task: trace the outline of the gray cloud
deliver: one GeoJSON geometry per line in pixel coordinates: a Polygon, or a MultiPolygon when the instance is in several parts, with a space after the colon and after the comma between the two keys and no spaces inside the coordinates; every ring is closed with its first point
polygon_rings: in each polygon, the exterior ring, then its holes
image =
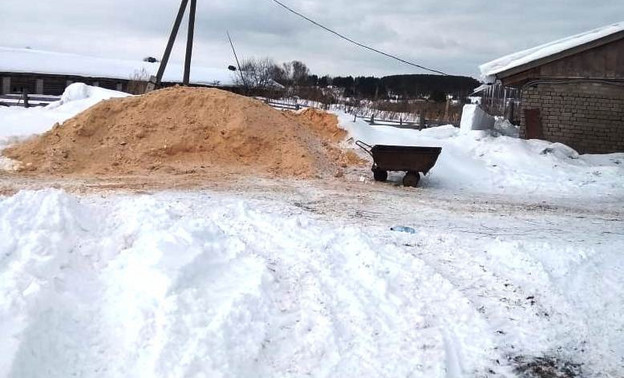
{"type": "MultiPolygon", "coordinates": [[[[450,73],[477,76],[479,64],[506,54],[597,27],[620,21],[624,10],[624,3],[620,0],[605,0],[598,2],[583,0],[520,1],[450,0],[443,2],[431,0],[407,1],[283,0],[288,4],[322,23],[357,40],[424,65],[450,73]]],[[[179,4],[178,0],[113,0],[101,1],[67,0],[33,0],[26,7],[23,2],[4,0],[1,6],[0,45],[35,48],[125,59],[139,59],[148,55],[160,57],[179,4]]],[[[225,34],[226,29],[230,31],[241,56],[270,56],[277,61],[304,60],[316,74],[378,75],[422,72],[413,68],[357,48],[298,18],[267,0],[199,0],[194,63],[209,66],[227,66],[233,60],[225,34]]],[[[182,61],[184,40],[181,35],[172,60],[182,61]]]]}

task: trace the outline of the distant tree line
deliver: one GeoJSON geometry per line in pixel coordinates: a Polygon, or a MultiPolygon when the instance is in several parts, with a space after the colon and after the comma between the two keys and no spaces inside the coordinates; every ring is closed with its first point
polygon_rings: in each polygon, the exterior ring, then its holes
{"type": "Polygon", "coordinates": [[[344,88],[344,97],[364,98],[374,100],[381,100],[393,98],[405,100],[409,99],[426,98],[438,102],[446,101],[446,95],[452,95],[459,99],[467,97],[481,83],[473,78],[462,76],[450,76],[419,74],[396,75],[379,78],[375,77],[335,77],[331,79],[332,85],[339,88],[344,88]]]}
{"type": "Polygon", "coordinates": [[[267,58],[255,59],[245,59],[241,65],[241,72],[236,75],[236,83],[249,89],[263,90],[270,88],[281,87],[288,91],[290,95],[301,95],[309,97],[327,96],[327,91],[322,90],[329,88],[337,89],[343,97],[373,100],[386,100],[390,99],[405,100],[424,98],[437,102],[444,102],[448,94],[460,99],[467,97],[480,83],[471,77],[459,76],[448,76],[423,74],[397,75],[382,77],[346,76],[331,77],[327,75],[320,77],[311,73],[307,66],[301,61],[294,61],[278,64],[274,60],[267,58]]]}

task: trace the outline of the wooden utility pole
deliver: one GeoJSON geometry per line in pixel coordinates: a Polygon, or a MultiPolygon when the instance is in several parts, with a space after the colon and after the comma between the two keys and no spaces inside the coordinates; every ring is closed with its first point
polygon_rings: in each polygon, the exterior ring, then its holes
{"type": "MultiPolygon", "coordinates": [[[[154,90],[161,85],[162,79],[172,51],[181,23],[189,2],[189,0],[182,0],[180,6],[179,10],[172,29],[165,51],[161,60],[159,68],[156,77],[151,77],[147,87],[147,92],[154,90]]],[[[195,20],[197,0],[190,0],[191,3],[189,17],[189,23],[185,61],[183,84],[188,86],[190,79],[190,72],[192,56],[195,20]]]]}
{"type": "Polygon", "coordinates": [[[191,2],[189,17],[189,21],[187,43],[185,61],[185,66],[183,83],[185,86],[189,86],[192,55],[193,45],[194,31],[197,0],[190,0],[191,2]]]}

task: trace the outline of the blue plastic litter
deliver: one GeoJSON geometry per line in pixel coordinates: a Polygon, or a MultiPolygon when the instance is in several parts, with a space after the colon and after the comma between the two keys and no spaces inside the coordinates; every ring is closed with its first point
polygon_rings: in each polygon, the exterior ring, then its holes
{"type": "Polygon", "coordinates": [[[413,234],[417,233],[415,232],[417,231],[413,228],[405,226],[395,226],[390,228],[392,231],[403,232],[413,234]]]}

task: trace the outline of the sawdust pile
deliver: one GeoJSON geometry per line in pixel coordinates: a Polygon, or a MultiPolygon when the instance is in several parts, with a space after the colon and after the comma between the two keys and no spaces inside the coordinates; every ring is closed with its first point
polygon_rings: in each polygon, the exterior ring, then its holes
{"type": "Polygon", "coordinates": [[[220,90],[177,87],[153,92],[143,96],[109,100],[101,103],[71,119],[40,136],[4,150],[4,155],[21,163],[22,170],[51,174],[104,175],[144,174],[152,172],[191,173],[199,170],[304,177],[340,175],[341,169],[360,161],[354,153],[342,151],[336,144],[345,137],[334,115],[310,109],[297,114],[275,110],[259,101],[220,90]]]}

